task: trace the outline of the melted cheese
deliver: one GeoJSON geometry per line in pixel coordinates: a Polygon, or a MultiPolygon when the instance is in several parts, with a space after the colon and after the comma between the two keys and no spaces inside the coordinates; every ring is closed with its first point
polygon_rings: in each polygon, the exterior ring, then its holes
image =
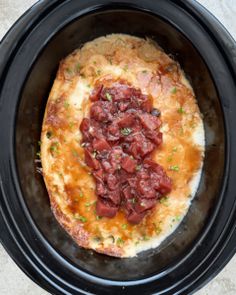
{"type": "Polygon", "coordinates": [[[81,246],[106,254],[121,257],[131,257],[142,251],[156,247],[175,230],[187,212],[199,183],[204,152],[204,131],[201,115],[192,89],[185,77],[178,64],[169,57],[152,41],[121,34],[113,34],[108,36],[99,38],[85,44],[81,49],[74,52],[61,62],[59,70],[47,103],[41,137],[41,153],[44,179],[49,193],[52,209],[56,217],[61,224],[81,246]],[[88,115],[90,105],[89,96],[95,84],[98,80],[108,85],[112,80],[121,79],[140,89],[145,94],[152,95],[154,106],[161,111],[163,142],[162,146],[155,152],[155,160],[162,165],[173,180],[173,188],[170,194],[160,201],[156,206],[142,221],[139,225],[128,224],[123,212],[119,212],[113,219],[104,218],[100,219],[96,216],[95,207],[96,198],[95,191],[95,183],[89,169],[84,162],[84,154],[83,149],[80,145],[81,135],[79,128],[82,118],[88,115]]]}

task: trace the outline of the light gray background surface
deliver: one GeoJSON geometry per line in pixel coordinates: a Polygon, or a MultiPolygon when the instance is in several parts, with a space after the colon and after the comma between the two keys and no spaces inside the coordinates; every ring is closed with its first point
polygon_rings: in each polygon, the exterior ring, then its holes
{"type": "MultiPolygon", "coordinates": [[[[48,293],[42,289],[33,282],[21,271],[7,254],[0,244],[0,295],[46,295],[48,293]]],[[[206,286],[196,293],[198,295],[236,295],[236,256],[235,256],[219,275],[206,286]]],[[[199,2],[215,15],[224,25],[236,40],[236,0],[199,0],[199,2]]],[[[0,40],[6,32],[12,25],[30,6],[36,2],[35,0],[0,0],[0,40]]],[[[79,0],[83,2],[87,0],[79,0]]]]}

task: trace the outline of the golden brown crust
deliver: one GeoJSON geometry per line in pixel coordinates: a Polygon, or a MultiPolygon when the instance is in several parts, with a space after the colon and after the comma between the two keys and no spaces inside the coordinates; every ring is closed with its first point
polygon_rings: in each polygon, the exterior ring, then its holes
{"type": "Polygon", "coordinates": [[[168,56],[152,41],[119,34],[96,39],[92,42],[88,42],[79,50],[75,51],[61,62],[54,84],[49,97],[45,113],[41,137],[41,153],[44,178],[49,195],[53,213],[61,225],[81,247],[93,249],[100,253],[118,257],[131,257],[143,250],[158,246],[162,240],[174,230],[186,213],[190,204],[189,196],[196,188],[201,167],[204,148],[204,134],[201,116],[192,90],[178,64],[168,56]],[[162,111],[164,143],[155,155],[155,160],[163,166],[173,180],[174,186],[172,192],[155,207],[143,220],[138,226],[128,224],[123,212],[119,212],[114,219],[96,217],[95,204],[96,200],[95,189],[95,184],[89,169],[84,162],[84,154],[83,149],[80,145],[81,139],[79,128],[82,118],[87,115],[90,107],[89,95],[95,84],[99,82],[107,86],[117,80],[122,80],[134,87],[140,88],[142,92],[153,97],[154,106],[162,111]]]}

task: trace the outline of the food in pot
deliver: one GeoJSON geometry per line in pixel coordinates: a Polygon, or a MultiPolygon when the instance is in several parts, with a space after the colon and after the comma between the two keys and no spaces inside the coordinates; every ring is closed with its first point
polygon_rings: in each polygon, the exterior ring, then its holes
{"type": "Polygon", "coordinates": [[[90,41],[64,59],[61,63],[48,100],[43,123],[41,139],[41,154],[44,180],[49,194],[52,209],[58,221],[80,246],[113,256],[122,257],[131,257],[142,251],[156,247],[175,230],[187,212],[199,182],[204,154],[204,131],[201,115],[192,89],[179,65],[151,40],[120,34],[113,34],[90,41]]]}

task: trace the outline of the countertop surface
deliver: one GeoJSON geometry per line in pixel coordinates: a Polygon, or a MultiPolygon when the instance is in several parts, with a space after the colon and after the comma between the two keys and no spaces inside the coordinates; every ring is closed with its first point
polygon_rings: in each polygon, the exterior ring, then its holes
{"type": "MultiPolygon", "coordinates": [[[[7,254],[0,244],[0,295],[44,295],[49,294],[29,279],[18,267],[7,254]]],[[[200,295],[236,295],[236,254],[225,268],[209,283],[195,294],[200,295]]],[[[236,13],[236,0],[199,0],[199,2],[207,8],[214,15],[218,18],[236,40],[236,23],[235,19],[236,13]]],[[[36,2],[35,0],[0,0],[0,40],[7,31],[12,25],[30,6],[36,2]]]]}

